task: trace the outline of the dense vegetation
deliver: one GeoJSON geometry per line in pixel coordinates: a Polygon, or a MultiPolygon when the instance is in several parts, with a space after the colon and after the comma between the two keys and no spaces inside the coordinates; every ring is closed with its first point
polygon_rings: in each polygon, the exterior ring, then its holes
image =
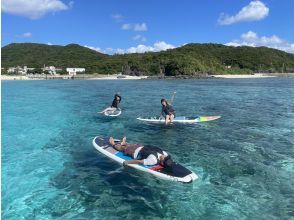
{"type": "Polygon", "coordinates": [[[70,44],[66,46],[62,46],[28,43],[20,43],[18,44],[12,44],[2,47],[2,67],[6,68],[16,66],[25,66],[37,68],[51,65],[59,68],[74,67],[82,67],[86,68],[87,73],[112,74],[122,72],[126,74],[141,75],[154,75],[163,74],[168,76],[181,75],[192,75],[204,73],[213,74],[234,74],[258,72],[279,72],[294,71],[294,55],[281,51],[264,47],[253,48],[244,46],[240,47],[232,47],[219,44],[188,44],[178,48],[160,52],[149,52],[142,54],[109,55],[103,54],[76,44],[70,44]]]}

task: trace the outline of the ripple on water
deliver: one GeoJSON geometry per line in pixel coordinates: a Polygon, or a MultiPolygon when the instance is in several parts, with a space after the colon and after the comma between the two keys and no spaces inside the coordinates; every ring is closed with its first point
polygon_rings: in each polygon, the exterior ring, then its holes
{"type": "Polygon", "coordinates": [[[2,82],[2,116],[2,130],[2,216],[6,219],[290,219],[294,217],[293,196],[293,163],[294,129],[293,125],[294,93],[293,79],[269,79],[162,81],[63,81],[2,82]],[[92,146],[92,140],[95,135],[122,137],[126,135],[130,142],[138,142],[159,146],[171,153],[174,159],[197,173],[200,178],[192,184],[181,184],[159,180],[147,174],[128,168],[123,167],[98,153],[92,146]],[[158,115],[160,111],[160,99],[171,95],[176,90],[177,94],[174,104],[178,115],[222,115],[221,119],[213,122],[194,125],[178,125],[170,126],[145,124],[138,121],[135,117],[158,115]],[[119,91],[123,96],[122,106],[123,112],[120,118],[106,118],[96,113],[111,103],[114,93],[119,91]]]}

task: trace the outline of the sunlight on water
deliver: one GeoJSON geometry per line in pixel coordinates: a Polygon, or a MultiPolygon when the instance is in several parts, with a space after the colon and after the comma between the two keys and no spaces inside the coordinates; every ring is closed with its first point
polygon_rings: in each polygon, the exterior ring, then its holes
{"type": "Polygon", "coordinates": [[[294,79],[270,78],[272,79],[255,79],[158,81],[2,81],[2,217],[6,219],[143,219],[149,218],[186,219],[290,219],[294,217],[293,197],[294,145],[294,79]],[[175,159],[198,174],[200,178],[192,184],[182,184],[160,180],[149,175],[129,168],[125,168],[99,154],[92,146],[92,140],[95,135],[122,137],[126,135],[130,141],[156,145],[170,152],[175,159]],[[162,125],[152,125],[139,122],[136,118],[140,116],[154,116],[160,114],[160,99],[164,97],[169,98],[174,91],[178,91],[173,104],[178,116],[221,115],[221,120],[194,125],[177,125],[166,127],[162,125]],[[123,97],[121,106],[123,113],[119,118],[106,118],[95,113],[112,103],[113,94],[119,91],[123,97]]]}

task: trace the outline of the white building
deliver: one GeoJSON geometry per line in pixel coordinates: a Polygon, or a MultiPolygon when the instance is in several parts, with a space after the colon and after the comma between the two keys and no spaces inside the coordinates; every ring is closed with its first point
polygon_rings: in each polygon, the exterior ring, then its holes
{"type": "Polygon", "coordinates": [[[26,66],[23,67],[23,68],[19,66],[15,67],[9,67],[7,71],[7,73],[16,74],[20,74],[24,75],[27,74],[28,70],[34,70],[34,68],[29,68],[26,66]]]}
{"type": "Polygon", "coordinates": [[[7,73],[15,73],[16,69],[16,67],[9,67],[7,71],[7,73]]]}
{"type": "Polygon", "coordinates": [[[43,71],[48,71],[51,75],[55,75],[56,73],[56,68],[53,66],[47,66],[49,67],[45,66],[44,65],[43,71]]]}
{"type": "Polygon", "coordinates": [[[81,73],[85,72],[85,68],[66,68],[66,72],[67,71],[69,75],[76,75],[77,73],[81,73]]]}

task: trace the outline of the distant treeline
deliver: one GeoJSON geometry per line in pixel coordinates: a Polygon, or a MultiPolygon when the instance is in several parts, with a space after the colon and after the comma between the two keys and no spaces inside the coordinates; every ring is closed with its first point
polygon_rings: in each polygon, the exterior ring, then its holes
{"type": "Polygon", "coordinates": [[[279,50],[263,47],[249,47],[245,46],[239,47],[234,47],[217,44],[188,44],[181,47],[160,52],[149,52],[141,54],[106,55],[76,44],[70,44],[66,46],[62,46],[28,43],[15,43],[2,47],[2,67],[6,68],[18,66],[27,66],[33,68],[40,68],[44,66],[53,66],[64,69],[68,67],[79,67],[86,68],[86,74],[96,73],[101,74],[115,74],[120,72],[130,75],[164,75],[168,76],[183,75],[195,75],[204,73],[211,74],[245,74],[257,72],[294,72],[294,54],[287,53],[279,50]]]}

